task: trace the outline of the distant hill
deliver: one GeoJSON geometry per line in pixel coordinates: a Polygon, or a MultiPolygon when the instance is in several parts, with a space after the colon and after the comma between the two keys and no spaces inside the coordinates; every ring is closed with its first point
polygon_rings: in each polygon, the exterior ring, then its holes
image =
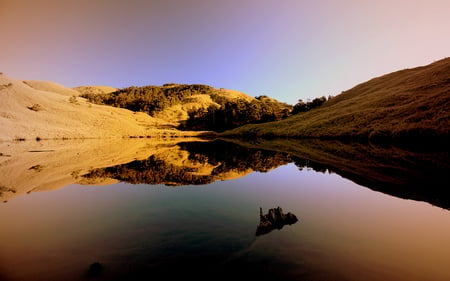
{"type": "Polygon", "coordinates": [[[287,116],[293,107],[266,96],[255,98],[241,92],[227,89],[217,89],[207,85],[195,84],[180,84],[170,83],[159,86],[127,87],[110,93],[92,92],[84,92],[81,96],[87,98],[90,102],[124,108],[134,111],[144,112],[154,117],[159,118],[171,123],[179,128],[187,130],[204,130],[221,131],[248,123],[253,123],[278,120],[287,116]]]}
{"type": "Polygon", "coordinates": [[[78,92],[83,95],[90,94],[108,94],[112,92],[117,91],[118,89],[113,87],[107,86],[81,86],[72,88],[74,90],[78,92]]]}
{"type": "Polygon", "coordinates": [[[379,77],[358,85],[325,102],[320,106],[306,112],[302,112],[280,121],[254,125],[248,125],[223,133],[223,136],[256,137],[283,137],[366,140],[382,142],[399,141],[436,141],[447,142],[450,138],[450,57],[425,66],[402,70],[379,77]]]}
{"type": "Polygon", "coordinates": [[[97,105],[89,103],[83,98],[76,96],[78,92],[74,90],[52,82],[40,81],[23,81],[10,78],[0,73],[0,140],[28,140],[51,139],[94,138],[131,137],[185,135],[193,133],[183,132],[168,128],[172,125],[162,120],[143,113],[139,113],[124,109],[103,105],[97,105]]]}
{"type": "Polygon", "coordinates": [[[68,88],[60,84],[53,82],[48,81],[30,80],[26,80],[22,82],[34,89],[43,91],[56,93],[67,96],[79,96],[80,94],[79,92],[73,89],[68,88]]]}

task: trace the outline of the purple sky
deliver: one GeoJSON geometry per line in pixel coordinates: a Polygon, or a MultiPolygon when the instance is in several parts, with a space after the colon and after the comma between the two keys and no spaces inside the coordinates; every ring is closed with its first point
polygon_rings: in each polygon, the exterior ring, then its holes
{"type": "Polygon", "coordinates": [[[54,81],[70,87],[82,85],[107,85],[117,87],[155,85],[171,82],[182,83],[199,83],[242,91],[253,96],[265,94],[289,103],[296,103],[299,98],[304,100],[324,95],[335,95],[371,78],[393,71],[427,64],[450,55],[450,0],[379,0],[375,1],[357,0],[319,0],[313,1],[291,0],[146,0],[0,0],[0,71],[13,78],[54,81]]]}

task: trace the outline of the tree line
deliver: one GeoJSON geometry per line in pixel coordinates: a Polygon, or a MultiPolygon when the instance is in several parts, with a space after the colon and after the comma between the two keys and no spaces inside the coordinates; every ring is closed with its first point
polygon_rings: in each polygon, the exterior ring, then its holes
{"type": "Polygon", "coordinates": [[[252,123],[261,123],[280,120],[294,114],[305,112],[320,106],[328,99],[323,96],[304,103],[301,99],[294,106],[272,99],[265,95],[259,96],[250,101],[242,99],[229,99],[222,95],[218,95],[218,90],[208,85],[196,84],[182,84],[168,83],[161,86],[127,87],[111,93],[106,94],[92,93],[87,93],[80,95],[90,102],[98,104],[103,104],[128,109],[137,112],[144,112],[152,116],[168,107],[181,103],[191,96],[200,94],[209,95],[215,103],[206,108],[198,108],[188,112],[189,119],[181,124],[178,129],[191,130],[204,130],[223,131],[247,124],[252,123]]]}
{"type": "Polygon", "coordinates": [[[214,93],[215,89],[207,85],[195,84],[190,85],[169,83],[162,86],[148,86],[138,87],[134,86],[121,89],[115,92],[107,94],[100,94],[88,93],[81,96],[87,99],[92,103],[109,105],[117,107],[124,108],[137,112],[144,112],[152,116],[157,112],[171,106],[182,102],[186,98],[193,95],[202,94],[210,94],[214,93]]]}
{"type": "Polygon", "coordinates": [[[251,101],[248,101],[240,99],[230,101],[224,101],[219,106],[215,105],[212,105],[205,109],[201,108],[188,112],[189,118],[181,127],[181,129],[198,130],[206,130],[223,131],[250,123],[260,123],[280,120],[289,116],[293,106],[273,100],[265,96],[260,96],[251,101]]]}

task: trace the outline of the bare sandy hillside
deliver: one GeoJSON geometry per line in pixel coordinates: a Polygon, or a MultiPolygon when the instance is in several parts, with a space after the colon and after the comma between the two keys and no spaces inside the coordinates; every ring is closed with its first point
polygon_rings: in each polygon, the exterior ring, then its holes
{"type": "Polygon", "coordinates": [[[0,127],[0,140],[11,140],[16,139],[27,140],[61,138],[102,138],[140,136],[180,136],[197,134],[199,133],[181,132],[171,129],[171,124],[158,118],[151,117],[146,114],[108,106],[89,103],[83,98],[71,95],[75,90],[69,89],[55,83],[47,82],[25,82],[7,77],[1,73],[0,78],[0,127]]]}

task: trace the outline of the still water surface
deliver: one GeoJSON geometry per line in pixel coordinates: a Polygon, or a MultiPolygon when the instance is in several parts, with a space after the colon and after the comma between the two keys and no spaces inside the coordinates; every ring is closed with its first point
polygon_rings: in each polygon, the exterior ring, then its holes
{"type": "MultiPolygon", "coordinates": [[[[276,167],[249,173],[243,165],[238,168],[245,176],[215,180],[201,176],[207,183],[200,185],[196,176],[196,185],[182,184],[151,184],[138,183],[146,176],[133,174],[134,184],[123,181],[114,184],[97,186],[72,184],[58,190],[49,192],[34,192],[15,198],[0,206],[0,280],[161,280],[175,277],[199,280],[440,280],[450,280],[450,211],[425,202],[402,199],[369,189],[326,169],[315,169],[297,165],[277,154],[253,151],[264,155],[261,159],[267,162],[270,157],[278,157],[276,167]],[[256,229],[260,222],[260,207],[264,214],[278,206],[297,217],[298,221],[257,236],[256,229]],[[99,262],[99,267],[89,271],[90,265],[99,262]]],[[[124,165],[107,170],[92,170],[89,175],[110,175],[111,171],[123,171],[124,165]]],[[[189,151],[191,160],[208,162],[197,148],[189,151]]],[[[147,165],[144,170],[152,169],[159,162],[154,159],[146,162],[135,162],[130,166],[147,165]]],[[[208,161],[228,173],[218,159],[208,161]]],[[[188,171],[199,177],[199,171],[190,167],[188,171]]]]}

